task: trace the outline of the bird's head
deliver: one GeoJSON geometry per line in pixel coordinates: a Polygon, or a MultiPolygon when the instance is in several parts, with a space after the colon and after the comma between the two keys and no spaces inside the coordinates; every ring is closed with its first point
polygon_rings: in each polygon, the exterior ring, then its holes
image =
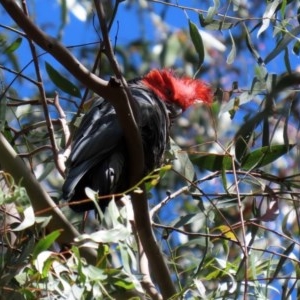
{"type": "Polygon", "coordinates": [[[208,104],[212,104],[212,92],[209,86],[201,80],[193,79],[186,77],[176,77],[172,71],[164,69],[162,70],[154,69],[144,76],[142,80],[145,85],[147,86],[158,95],[160,99],[166,102],[167,106],[174,105],[178,107],[183,111],[187,109],[190,106],[198,102],[202,102],[208,104]]]}

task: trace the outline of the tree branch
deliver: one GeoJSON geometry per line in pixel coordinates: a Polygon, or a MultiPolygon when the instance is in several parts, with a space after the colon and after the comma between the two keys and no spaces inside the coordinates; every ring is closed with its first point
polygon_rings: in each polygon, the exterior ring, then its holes
{"type": "MultiPolygon", "coordinates": [[[[157,283],[164,298],[168,299],[176,294],[176,290],[171,279],[170,273],[159,247],[156,242],[152,229],[147,200],[144,184],[139,187],[143,190],[143,193],[132,193],[131,196],[134,215],[134,219],[138,237],[140,240],[140,253],[145,253],[148,261],[149,266],[154,278],[157,283]]],[[[94,0],[101,28],[103,38],[107,55],[113,69],[125,88],[126,97],[126,101],[129,106],[130,111],[133,111],[132,120],[135,132],[133,134],[132,130],[128,130],[126,123],[121,124],[125,135],[129,156],[130,168],[129,166],[130,185],[133,186],[143,177],[144,167],[144,154],[141,135],[136,123],[135,116],[137,116],[137,108],[132,98],[130,91],[127,86],[127,83],[121,74],[120,69],[114,55],[112,47],[109,39],[108,30],[105,21],[105,17],[103,7],[101,1],[97,0],[94,0]],[[134,144],[131,140],[134,134],[134,144]]],[[[153,299],[161,299],[161,296],[153,291],[153,284],[150,277],[144,276],[145,281],[143,285],[153,297],[153,299]]],[[[124,113],[116,111],[120,114],[124,113]]]]}
{"type": "MultiPolygon", "coordinates": [[[[44,189],[42,187],[30,171],[5,138],[1,132],[0,134],[0,151],[1,155],[0,160],[1,165],[4,170],[11,174],[16,182],[21,183],[25,187],[35,212],[52,209],[52,218],[47,228],[50,232],[59,229],[63,229],[57,241],[62,245],[72,243],[75,237],[79,235],[76,229],[71,224],[44,189]]],[[[89,263],[94,264],[96,260],[96,253],[89,248],[81,248],[81,254],[89,263]]]]}
{"type": "MultiPolygon", "coordinates": [[[[0,2],[17,24],[22,28],[29,38],[59,61],[71,74],[90,89],[104,98],[111,102],[115,109],[121,125],[124,131],[130,159],[130,182],[133,186],[140,180],[143,174],[143,164],[137,164],[136,161],[143,162],[143,149],[139,130],[136,123],[129,102],[130,94],[128,98],[122,86],[118,87],[112,86],[92,73],[79,62],[63,45],[53,38],[47,35],[42,31],[24,14],[15,1],[7,0],[0,0],[0,2]]],[[[164,298],[167,299],[174,295],[176,291],[171,279],[170,274],[153,234],[148,211],[148,205],[145,193],[141,194],[132,193],[132,200],[136,226],[138,234],[148,259],[151,270],[164,298]]],[[[15,155],[12,157],[8,157],[5,166],[6,170],[19,180],[24,177],[23,182],[33,202],[35,210],[53,206],[52,200],[35,180],[32,175],[28,175],[21,160],[15,155]],[[36,197],[36,191],[38,185],[41,197],[36,197]],[[19,166],[14,170],[12,166],[16,162],[19,166]],[[21,172],[16,171],[22,165],[21,172]]],[[[77,234],[70,226],[65,218],[57,208],[54,208],[56,222],[51,222],[53,230],[61,227],[69,229],[72,237],[77,234]]],[[[9,153],[8,148],[3,146],[1,153],[6,152],[7,157],[9,153]]],[[[2,164],[3,154],[0,159],[2,164]]],[[[2,136],[1,141],[5,142],[2,136]]]]}

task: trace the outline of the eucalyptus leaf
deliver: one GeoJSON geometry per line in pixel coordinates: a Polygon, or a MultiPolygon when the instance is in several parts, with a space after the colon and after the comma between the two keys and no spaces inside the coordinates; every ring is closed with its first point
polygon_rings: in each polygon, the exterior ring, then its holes
{"type": "Polygon", "coordinates": [[[131,233],[129,229],[124,226],[120,225],[119,225],[115,227],[116,228],[105,230],[101,230],[94,232],[90,234],[85,234],[81,235],[75,239],[78,242],[82,242],[86,241],[91,240],[97,243],[117,243],[118,241],[122,241],[129,237],[131,233]]]}
{"type": "Polygon", "coordinates": [[[256,168],[262,167],[271,163],[276,160],[280,157],[288,152],[295,146],[293,145],[273,145],[269,146],[265,146],[255,150],[244,157],[241,163],[241,168],[245,170],[250,170],[256,168]]]}
{"type": "Polygon", "coordinates": [[[293,250],[296,244],[297,243],[293,242],[285,249],[282,256],[280,256],[280,259],[278,263],[275,271],[270,281],[270,283],[275,279],[277,279],[279,272],[282,271],[284,263],[287,262],[289,262],[289,258],[288,260],[290,254],[293,250]]]}
{"type": "Polygon", "coordinates": [[[236,48],[234,39],[231,33],[231,31],[229,31],[230,36],[232,44],[232,47],[230,52],[228,56],[226,61],[228,65],[229,64],[232,64],[234,62],[236,55],[236,48]]]}
{"type": "Polygon", "coordinates": [[[60,230],[55,230],[57,231],[54,231],[42,238],[38,241],[35,247],[32,256],[33,254],[33,259],[36,259],[39,254],[44,251],[48,250],[49,248],[55,241],[59,236],[60,234],[60,230]]]}
{"type": "Polygon", "coordinates": [[[203,63],[205,54],[204,49],[203,41],[200,33],[197,27],[193,22],[189,20],[189,30],[191,38],[195,48],[198,55],[199,62],[199,66],[201,66],[203,63]]]}
{"type": "Polygon", "coordinates": [[[24,213],[23,211],[24,219],[16,228],[12,229],[12,231],[20,231],[30,227],[31,226],[35,223],[35,217],[34,212],[32,206],[28,206],[30,207],[25,208],[24,213]]]}
{"type": "Polygon", "coordinates": [[[79,88],[75,85],[68,79],[60,74],[57,70],[52,67],[49,63],[45,62],[46,70],[50,78],[55,85],[63,91],[68,94],[75,97],[81,98],[81,94],[79,88]]]}
{"type": "Polygon", "coordinates": [[[205,155],[200,156],[196,156],[192,155],[191,158],[192,162],[198,166],[200,170],[206,170],[214,172],[217,171],[228,170],[232,170],[232,158],[230,155],[226,154],[214,154],[210,153],[205,155]]]}
{"type": "Polygon", "coordinates": [[[20,37],[19,37],[5,49],[4,52],[5,53],[9,54],[17,50],[20,46],[22,42],[22,38],[20,37]]]}
{"type": "Polygon", "coordinates": [[[268,4],[266,9],[263,15],[262,19],[263,19],[261,28],[259,30],[257,34],[257,37],[259,37],[269,26],[271,19],[275,12],[278,6],[281,2],[281,0],[274,0],[268,4]]]}
{"type": "Polygon", "coordinates": [[[296,26],[298,27],[293,28],[290,32],[286,33],[282,39],[278,42],[274,50],[271,51],[264,60],[265,64],[267,64],[276,57],[287,47],[290,42],[295,40],[295,36],[299,35],[300,33],[300,26],[296,26]]]}
{"type": "Polygon", "coordinates": [[[224,20],[213,20],[215,19],[210,20],[206,20],[202,14],[199,14],[199,19],[200,25],[206,29],[211,30],[225,30],[233,28],[236,24],[237,23],[229,22],[224,22],[224,20]]]}

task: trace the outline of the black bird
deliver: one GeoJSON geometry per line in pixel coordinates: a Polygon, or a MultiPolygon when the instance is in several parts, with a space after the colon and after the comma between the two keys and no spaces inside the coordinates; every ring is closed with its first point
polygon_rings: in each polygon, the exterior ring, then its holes
{"type": "MultiPolygon", "coordinates": [[[[128,175],[128,155],[123,131],[118,121],[115,110],[111,103],[99,97],[93,104],[90,110],[83,118],[72,145],[72,150],[67,162],[67,174],[62,190],[64,199],[68,201],[72,209],[77,212],[87,211],[95,208],[92,201],[80,204],[72,205],[72,202],[86,199],[85,187],[89,187],[100,195],[106,195],[122,192],[129,188],[128,175]]],[[[212,100],[212,94],[210,89],[204,82],[185,77],[181,78],[175,77],[172,71],[154,69],[143,77],[135,80],[129,81],[128,85],[138,109],[137,119],[141,134],[143,145],[145,161],[144,171],[145,175],[161,165],[164,152],[168,146],[170,121],[191,105],[199,101],[209,104],[212,100]]],[[[102,200],[98,203],[103,211],[107,205],[109,200],[102,200]]]]}

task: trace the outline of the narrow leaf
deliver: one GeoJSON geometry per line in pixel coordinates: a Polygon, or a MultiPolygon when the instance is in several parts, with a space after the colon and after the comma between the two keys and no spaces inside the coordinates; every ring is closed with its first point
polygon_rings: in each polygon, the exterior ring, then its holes
{"type": "Polygon", "coordinates": [[[74,96],[75,97],[81,98],[81,94],[79,88],[70,81],[65,77],[63,76],[48,63],[46,62],[45,64],[47,73],[54,84],[63,91],[70,95],[74,96]]]}
{"type": "Polygon", "coordinates": [[[199,22],[201,26],[209,30],[224,30],[232,28],[237,25],[235,24],[237,23],[225,22],[223,21],[225,20],[208,20],[208,21],[204,18],[202,14],[199,14],[199,22]]]}
{"type": "Polygon", "coordinates": [[[280,4],[281,0],[274,0],[274,1],[269,3],[267,6],[265,13],[263,14],[263,18],[262,25],[257,34],[257,37],[259,37],[261,33],[265,31],[269,26],[270,22],[270,20],[274,14],[278,5],[280,4]]]}
{"type": "Polygon", "coordinates": [[[201,66],[203,63],[205,54],[204,53],[204,47],[201,35],[197,27],[193,22],[189,20],[189,30],[191,38],[195,48],[198,55],[199,62],[199,66],[201,66]]]}
{"type": "Polygon", "coordinates": [[[298,40],[297,40],[294,45],[293,48],[293,53],[298,56],[300,55],[300,41],[298,40]]]}
{"type": "Polygon", "coordinates": [[[37,259],[35,258],[43,251],[47,250],[55,241],[59,236],[60,234],[60,230],[57,230],[52,232],[43,238],[38,241],[33,252],[33,259],[37,259]]]}
{"type": "Polygon", "coordinates": [[[115,282],[114,283],[115,285],[122,288],[126,290],[130,290],[134,288],[135,287],[133,283],[133,282],[125,280],[124,278],[124,280],[120,279],[119,279],[115,282]]]}
{"type": "Polygon", "coordinates": [[[248,126],[248,123],[245,123],[245,128],[243,132],[242,133],[243,135],[238,136],[236,140],[235,147],[235,152],[236,158],[240,163],[248,151],[248,144],[251,137],[255,128],[254,126],[248,126]]]}
{"type": "Polygon", "coordinates": [[[212,233],[219,230],[220,232],[221,230],[222,235],[223,235],[227,238],[233,241],[236,241],[237,243],[237,239],[235,234],[231,229],[229,226],[225,225],[221,225],[219,226],[214,228],[211,232],[212,233]]]}
{"type": "Polygon", "coordinates": [[[260,65],[264,62],[263,61],[258,52],[255,48],[252,42],[250,34],[247,27],[243,24],[244,29],[246,34],[246,44],[250,52],[254,57],[259,65],[260,65]]]}
{"type": "MultiPolygon", "coordinates": [[[[175,170],[183,176],[189,181],[193,181],[194,180],[196,175],[194,167],[190,160],[189,156],[186,151],[184,151],[177,145],[173,139],[170,139],[170,151],[173,156],[173,166],[175,170]]],[[[160,178],[161,176],[165,174],[160,174],[160,178]]],[[[168,170],[169,169],[165,170],[168,171],[168,170]]]]}
{"type": "Polygon", "coordinates": [[[24,213],[23,211],[24,219],[16,228],[15,228],[11,231],[20,231],[30,227],[31,226],[35,223],[35,217],[33,209],[30,205],[29,207],[25,208],[24,213]]]}
{"type": "Polygon", "coordinates": [[[208,170],[213,172],[215,171],[228,170],[232,170],[232,159],[230,155],[210,154],[209,154],[198,157],[193,157],[193,154],[191,157],[192,162],[196,164],[200,169],[208,170]]]}
{"type": "Polygon", "coordinates": [[[291,41],[295,40],[295,36],[299,35],[300,33],[300,26],[296,26],[298,27],[293,28],[290,32],[285,34],[284,36],[279,42],[276,46],[274,50],[265,58],[264,62],[267,64],[283,51],[291,41]]]}
{"type": "Polygon", "coordinates": [[[270,145],[272,146],[267,146],[257,149],[250,153],[246,155],[242,161],[241,166],[242,169],[246,170],[250,170],[254,168],[257,168],[262,167],[269,164],[288,152],[294,145],[270,145]]]}
{"type": "Polygon", "coordinates": [[[229,31],[230,36],[232,44],[232,47],[230,52],[227,58],[227,61],[226,59],[227,64],[231,64],[233,63],[236,56],[236,48],[235,43],[233,37],[231,33],[231,31],[229,31]]]}
{"type": "Polygon", "coordinates": [[[8,53],[12,53],[13,52],[19,48],[22,42],[22,38],[20,37],[19,37],[5,49],[4,52],[8,54],[8,53]]]}
{"type": "Polygon", "coordinates": [[[214,5],[210,7],[209,7],[205,21],[208,23],[212,20],[213,20],[213,17],[217,14],[219,6],[220,6],[220,1],[218,0],[214,0],[214,5]]]}
{"type": "Polygon", "coordinates": [[[274,273],[272,277],[272,278],[269,283],[271,283],[274,279],[278,277],[279,272],[283,269],[283,266],[286,260],[287,260],[289,255],[293,250],[296,243],[292,243],[287,247],[283,253],[283,257],[282,255],[281,257],[274,273]]]}
{"type": "Polygon", "coordinates": [[[5,93],[4,79],[3,76],[1,69],[0,72],[0,131],[2,132],[5,130],[6,116],[7,100],[4,93],[5,93]]]}

